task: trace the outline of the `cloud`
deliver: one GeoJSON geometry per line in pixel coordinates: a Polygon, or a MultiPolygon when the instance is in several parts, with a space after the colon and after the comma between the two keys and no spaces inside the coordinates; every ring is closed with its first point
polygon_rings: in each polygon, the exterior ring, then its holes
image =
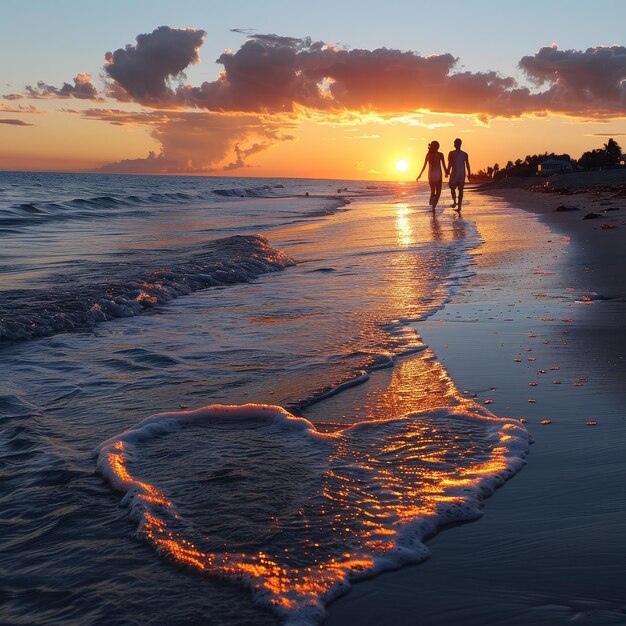
{"type": "Polygon", "coordinates": [[[207,34],[202,30],[161,27],[149,34],[137,36],[137,44],[106,55],[105,71],[111,79],[109,94],[120,100],[131,100],[156,107],[194,107],[211,111],[261,113],[300,113],[304,110],[330,112],[374,112],[386,114],[424,110],[476,116],[484,121],[494,117],[516,117],[526,114],[544,115],[554,113],[595,118],[626,114],[626,49],[619,46],[591,48],[586,51],[559,51],[556,45],[543,48],[533,56],[522,57],[519,65],[534,85],[534,90],[494,71],[476,72],[458,71],[458,59],[449,53],[423,56],[415,52],[387,48],[367,49],[344,49],[308,38],[295,38],[236,29],[249,37],[238,50],[223,52],[216,61],[225,67],[216,80],[204,82],[199,86],[181,84],[182,71],[190,64],[198,61],[198,50],[207,34]],[[172,85],[173,79],[179,79],[179,85],[172,85]]]}
{"type": "Polygon", "coordinates": [[[256,35],[246,41],[237,52],[225,52],[216,61],[225,67],[217,80],[203,83],[200,87],[183,86],[177,90],[178,100],[182,103],[212,110],[234,111],[291,112],[303,107],[320,110],[361,110],[396,111],[424,107],[425,99],[416,97],[416,91],[423,95],[422,84],[439,83],[455,64],[457,60],[449,54],[422,57],[414,53],[383,48],[375,50],[343,50],[321,42],[268,35],[256,35]]]}
{"type": "Polygon", "coordinates": [[[215,81],[202,83],[201,87],[183,86],[177,92],[177,99],[184,104],[219,111],[271,112],[293,112],[296,105],[321,109],[324,103],[315,81],[304,75],[300,70],[299,55],[303,53],[300,45],[254,39],[246,41],[236,53],[225,52],[216,60],[226,68],[215,81]]]}
{"type": "Polygon", "coordinates": [[[33,126],[33,124],[30,124],[18,119],[0,119],[0,124],[5,124],[19,126],[33,126]]]}
{"type": "Polygon", "coordinates": [[[590,48],[585,51],[569,50],[559,50],[557,44],[542,48],[533,56],[524,56],[519,63],[520,67],[534,84],[539,87],[548,86],[547,91],[537,95],[537,100],[542,102],[546,111],[586,117],[613,117],[626,115],[626,47],[620,46],[601,47],[590,48]]]}
{"type": "MultiPolygon", "coordinates": [[[[38,82],[36,87],[26,85],[26,97],[38,99],[49,98],[75,98],[89,100],[102,100],[98,95],[98,89],[92,84],[90,74],[86,73],[79,73],[74,79],[74,85],[65,82],[61,88],[59,88],[49,85],[42,81],[38,82]]],[[[9,94],[5,99],[16,99],[17,94],[9,94]]]]}
{"type": "Polygon", "coordinates": [[[544,115],[554,113],[595,118],[620,116],[626,112],[626,49],[620,46],[592,48],[585,51],[559,51],[556,46],[543,48],[535,55],[522,58],[519,64],[535,87],[548,86],[544,91],[533,90],[495,72],[461,72],[457,70],[458,59],[451,54],[423,56],[416,53],[385,48],[347,50],[308,39],[297,39],[272,35],[253,35],[235,52],[225,52],[216,60],[225,67],[217,80],[203,83],[200,87],[182,86],[176,92],[178,102],[211,110],[281,112],[297,111],[301,108],[325,111],[374,111],[384,114],[422,110],[477,116],[484,120],[494,117],[516,117],[526,114],[544,115]]]}
{"type": "Polygon", "coordinates": [[[271,144],[263,144],[255,143],[249,148],[241,150],[238,144],[233,147],[236,155],[236,160],[222,167],[222,171],[230,171],[232,170],[250,166],[245,164],[245,159],[249,156],[265,150],[269,148],[271,144]]]}
{"type": "MultiPolygon", "coordinates": [[[[202,29],[161,26],[150,33],[137,35],[135,43],[105,54],[106,95],[117,101],[134,102],[153,108],[170,109],[200,109],[213,112],[305,115],[323,113],[390,116],[425,111],[473,116],[484,123],[494,117],[559,114],[581,119],[611,119],[626,115],[626,48],[622,46],[598,47],[585,50],[559,50],[556,44],[541,48],[535,55],[522,57],[518,64],[533,87],[520,84],[514,78],[491,71],[477,72],[460,71],[458,58],[449,53],[426,55],[389,48],[365,49],[347,49],[311,39],[258,33],[244,29],[234,29],[248,37],[237,51],[224,51],[216,61],[224,67],[217,78],[197,85],[185,84],[184,69],[200,61],[199,50],[207,36],[202,29]]],[[[73,85],[65,83],[60,89],[42,82],[26,88],[26,96],[33,98],[54,97],[96,99],[98,93],[88,74],[77,74],[73,85]]],[[[22,94],[7,94],[4,99],[19,99],[22,94]]]]}
{"type": "Polygon", "coordinates": [[[286,36],[281,36],[273,34],[259,34],[253,29],[231,29],[231,32],[242,34],[248,37],[248,38],[274,45],[285,45],[299,49],[303,49],[312,46],[312,40],[310,37],[304,38],[297,38],[286,36]]]}
{"type": "Polygon", "coordinates": [[[223,114],[207,112],[175,111],[146,111],[133,113],[112,109],[90,109],[82,114],[88,118],[120,125],[138,125],[150,128],[150,134],[161,146],[159,154],[152,152],[145,158],[124,160],[104,166],[101,171],[123,173],[127,172],[178,173],[209,173],[248,167],[247,158],[277,143],[294,140],[293,135],[285,131],[295,126],[287,120],[277,120],[251,114],[223,114]],[[227,162],[229,155],[235,153],[234,161],[227,162]]]}
{"type": "MultiPolygon", "coordinates": [[[[224,67],[216,79],[197,85],[185,84],[185,68],[200,61],[199,50],[206,38],[206,31],[194,28],[179,29],[162,26],[149,33],[137,35],[135,43],[105,54],[105,93],[112,101],[140,103],[146,110],[133,112],[102,108],[73,112],[116,125],[144,126],[161,147],[144,158],[126,159],[104,167],[106,171],[197,173],[232,171],[250,166],[250,158],[279,142],[290,141],[300,118],[323,124],[362,126],[366,122],[420,126],[431,129],[453,125],[450,121],[428,123],[420,119],[424,112],[471,116],[485,124],[493,117],[559,114],[578,119],[601,121],[626,116],[626,48],[619,46],[560,51],[556,45],[540,49],[535,55],[521,58],[519,65],[532,86],[521,85],[514,78],[491,71],[477,72],[460,71],[458,59],[450,53],[426,55],[389,48],[347,49],[315,40],[237,30],[248,37],[237,51],[224,51],[216,61],[224,67]]],[[[27,98],[51,97],[97,99],[99,95],[88,74],[78,74],[73,83],[57,88],[42,82],[26,89],[27,98]]],[[[353,139],[375,139],[374,135],[356,135],[353,139]]],[[[5,99],[18,100],[22,94],[8,94],[5,99]]]]}
{"type": "Polygon", "coordinates": [[[120,100],[134,100],[141,103],[156,106],[167,106],[175,103],[176,96],[169,83],[171,79],[184,78],[183,71],[188,65],[199,62],[198,49],[202,44],[206,35],[205,31],[197,29],[173,29],[167,26],[162,26],[147,34],[141,34],[136,37],[136,45],[129,45],[105,54],[105,72],[114,82],[109,89],[109,94],[120,100]]]}
{"type": "Polygon", "coordinates": [[[92,108],[84,111],[79,110],[63,109],[67,113],[79,114],[84,116],[89,119],[93,119],[108,122],[114,125],[127,126],[155,126],[164,124],[173,119],[181,119],[185,114],[179,114],[156,111],[142,111],[136,112],[113,109],[92,108]]]}
{"type": "Polygon", "coordinates": [[[102,166],[98,171],[109,173],[157,174],[180,173],[180,164],[165,158],[162,154],[158,155],[153,151],[149,151],[147,158],[126,159],[113,163],[102,166]]]}
{"type": "Polygon", "coordinates": [[[136,45],[107,54],[106,72],[113,80],[108,93],[120,100],[133,100],[156,107],[195,107],[212,111],[270,113],[297,113],[304,109],[330,112],[353,111],[361,113],[371,111],[387,114],[421,109],[482,116],[517,116],[533,110],[533,96],[527,87],[518,87],[514,79],[491,72],[478,73],[455,72],[458,59],[449,53],[429,56],[387,48],[346,50],[318,41],[273,35],[252,34],[236,52],[226,51],[216,61],[225,67],[217,79],[197,86],[179,84],[175,89],[170,83],[188,64],[198,62],[198,49],[204,39],[205,31],[173,29],[161,27],[149,35],[139,35],[136,45]]]}
{"type": "Polygon", "coordinates": [[[18,113],[41,114],[45,112],[39,109],[33,105],[19,105],[11,106],[0,104],[0,112],[13,113],[18,113]]]}

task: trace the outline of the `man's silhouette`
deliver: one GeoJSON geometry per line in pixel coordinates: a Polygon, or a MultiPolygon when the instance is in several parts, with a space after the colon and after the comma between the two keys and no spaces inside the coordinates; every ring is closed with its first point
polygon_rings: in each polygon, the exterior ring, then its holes
{"type": "Polygon", "coordinates": [[[460,149],[462,144],[462,140],[458,138],[454,142],[455,150],[449,152],[448,159],[448,171],[450,172],[449,185],[453,201],[452,208],[459,212],[461,211],[463,197],[463,193],[465,181],[465,174],[466,168],[468,180],[471,174],[468,154],[460,149]],[[457,197],[457,188],[458,190],[458,200],[457,197]]]}

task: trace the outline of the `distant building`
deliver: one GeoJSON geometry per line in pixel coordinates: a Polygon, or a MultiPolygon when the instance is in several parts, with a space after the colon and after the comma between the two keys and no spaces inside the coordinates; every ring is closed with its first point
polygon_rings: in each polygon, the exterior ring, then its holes
{"type": "Polygon", "coordinates": [[[539,163],[537,174],[547,176],[559,172],[569,172],[573,171],[572,163],[568,160],[554,159],[548,159],[539,163]]]}

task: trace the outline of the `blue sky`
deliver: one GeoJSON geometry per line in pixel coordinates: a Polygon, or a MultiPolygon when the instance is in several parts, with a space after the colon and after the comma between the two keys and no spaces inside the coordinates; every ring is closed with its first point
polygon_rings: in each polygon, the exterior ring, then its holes
{"type": "Polygon", "coordinates": [[[533,54],[542,46],[557,42],[561,49],[580,49],[600,45],[624,44],[626,17],[626,2],[609,0],[582,3],[576,0],[527,0],[523,3],[450,1],[438,2],[364,0],[357,2],[318,0],[311,2],[276,0],[242,0],[230,3],[210,1],[116,0],[100,3],[71,0],[37,0],[29,2],[6,0],[2,3],[3,18],[0,24],[0,50],[3,60],[0,82],[3,88],[20,89],[39,80],[52,84],[70,81],[79,72],[89,72],[97,79],[105,52],[133,43],[137,34],[150,32],[160,25],[201,28],[207,31],[207,38],[201,50],[202,64],[187,71],[191,81],[211,79],[222,68],[213,62],[225,48],[238,49],[245,39],[241,34],[230,32],[235,28],[248,28],[264,33],[312,38],[355,48],[388,47],[428,54],[449,52],[460,58],[460,65],[471,71],[494,70],[517,77],[521,76],[516,66],[521,56],[533,54]]]}

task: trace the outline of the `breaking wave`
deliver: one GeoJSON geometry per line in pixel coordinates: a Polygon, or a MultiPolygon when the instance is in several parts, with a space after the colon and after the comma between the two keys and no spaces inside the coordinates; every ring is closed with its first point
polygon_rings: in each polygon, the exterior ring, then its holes
{"type": "Polygon", "coordinates": [[[242,236],[237,235],[207,243],[202,252],[187,259],[173,262],[166,267],[134,274],[110,277],[100,274],[102,280],[95,284],[82,284],[54,289],[5,291],[0,306],[0,340],[21,340],[52,335],[61,332],[88,329],[103,321],[136,315],[149,308],[169,301],[180,296],[213,286],[247,282],[262,274],[281,270],[295,264],[287,255],[272,247],[266,239],[259,235],[242,236]]]}

